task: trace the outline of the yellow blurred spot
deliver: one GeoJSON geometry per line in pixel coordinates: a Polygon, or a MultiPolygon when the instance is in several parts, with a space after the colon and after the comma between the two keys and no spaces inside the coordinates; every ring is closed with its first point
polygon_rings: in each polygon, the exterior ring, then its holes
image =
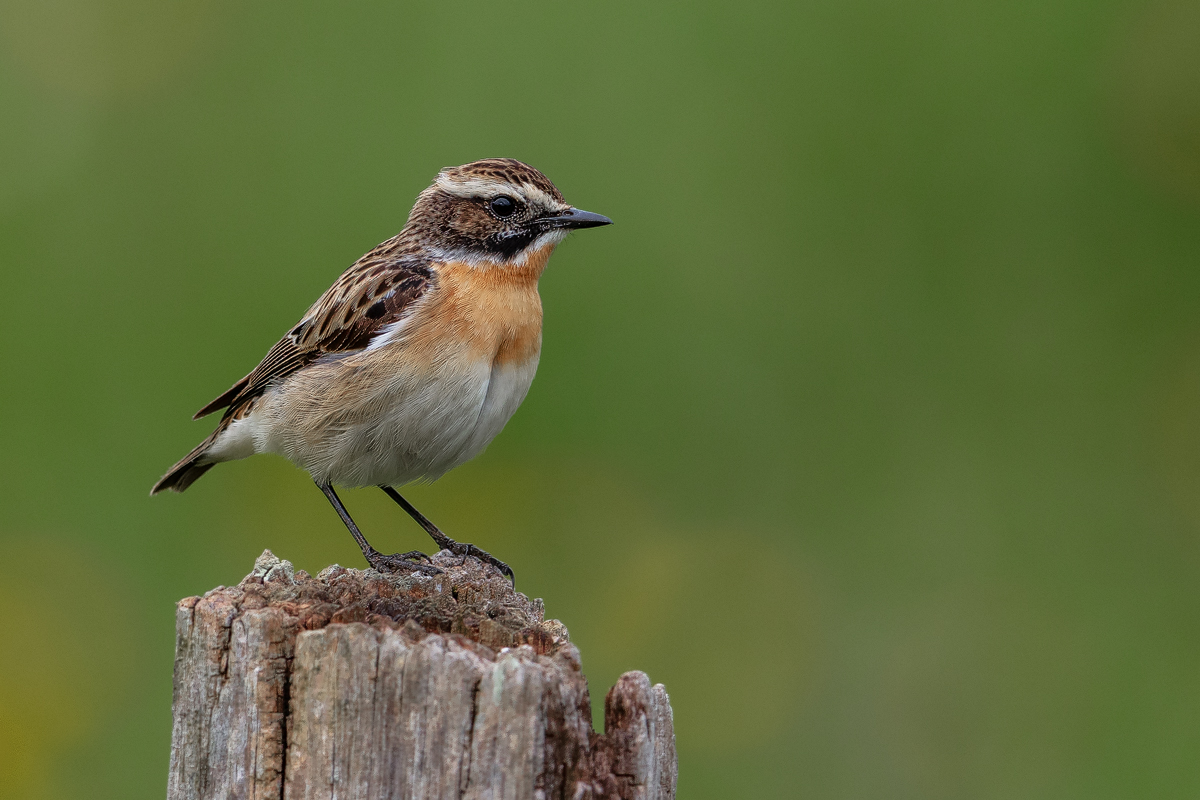
{"type": "Polygon", "coordinates": [[[55,762],[74,744],[93,732],[98,719],[121,701],[121,678],[135,654],[131,652],[129,628],[135,624],[119,585],[119,575],[105,562],[60,541],[48,541],[44,535],[30,536],[20,543],[11,540],[0,544],[6,566],[4,580],[0,581],[0,643],[0,793],[0,797],[27,798],[50,796],[55,762]]]}

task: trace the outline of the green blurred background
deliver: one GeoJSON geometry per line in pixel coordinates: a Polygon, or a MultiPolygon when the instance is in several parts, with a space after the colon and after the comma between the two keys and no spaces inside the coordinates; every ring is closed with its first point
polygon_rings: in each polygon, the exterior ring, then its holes
{"type": "MultiPolygon", "coordinates": [[[[231,0],[5,0],[0,3],[0,564],[0,798],[154,798],[164,794],[170,730],[174,600],[239,580],[265,546],[313,572],[332,562],[361,566],[355,545],[307,478],[279,459],[254,459],[217,468],[185,495],[148,498],[150,484],[211,428],[188,417],[247,371],[345,266],[400,228],[415,196],[442,167],[489,156],[516,156],[544,170],[572,202],[618,222],[564,243],[542,281],[546,331],[540,373],[524,406],[485,456],[410,496],[451,534],[495,551],[572,631],[597,702],[622,671],[639,667],[669,688],[678,732],[681,798],[1018,798],[1197,797],[1200,786],[1200,5],[1193,0],[648,3],[236,3],[231,0]]],[[[355,491],[345,499],[377,546],[400,551],[430,543],[379,491],[355,491]]]]}

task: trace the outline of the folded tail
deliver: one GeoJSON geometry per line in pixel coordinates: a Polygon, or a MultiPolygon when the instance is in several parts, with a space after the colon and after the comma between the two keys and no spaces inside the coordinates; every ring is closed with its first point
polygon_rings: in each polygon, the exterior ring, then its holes
{"type": "Polygon", "coordinates": [[[178,492],[183,492],[213,466],[216,462],[204,462],[204,456],[215,440],[218,434],[223,431],[226,426],[222,424],[186,456],[173,466],[152,488],[151,495],[167,490],[178,492]]]}

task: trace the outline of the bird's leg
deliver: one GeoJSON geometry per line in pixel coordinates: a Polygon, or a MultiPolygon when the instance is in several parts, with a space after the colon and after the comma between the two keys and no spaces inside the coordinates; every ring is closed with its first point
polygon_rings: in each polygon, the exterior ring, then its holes
{"type": "Polygon", "coordinates": [[[447,536],[405,499],[393,487],[384,485],[379,487],[413,518],[431,537],[440,548],[462,556],[464,564],[467,557],[474,556],[484,563],[492,565],[511,580],[515,589],[515,577],[511,568],[504,562],[494,557],[485,551],[469,543],[459,543],[447,536]]]}
{"type": "Polygon", "coordinates": [[[318,483],[317,485],[331,503],[357,543],[370,566],[381,572],[414,571],[426,574],[437,574],[443,571],[433,565],[416,563],[411,559],[422,558],[428,561],[428,556],[419,550],[401,554],[384,555],[375,550],[366,540],[351,517],[331,485],[318,483]]]}

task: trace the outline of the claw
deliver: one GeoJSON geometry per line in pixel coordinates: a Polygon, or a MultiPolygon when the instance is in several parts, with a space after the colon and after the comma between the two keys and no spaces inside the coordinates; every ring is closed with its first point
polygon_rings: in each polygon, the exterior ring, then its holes
{"type": "Polygon", "coordinates": [[[430,536],[440,549],[462,556],[459,566],[464,565],[468,557],[473,555],[482,562],[494,566],[505,576],[509,578],[515,590],[515,576],[512,570],[506,563],[495,558],[485,551],[469,543],[459,543],[447,536],[398,493],[392,486],[382,485],[378,487],[407,512],[430,536]]]}
{"type": "Polygon", "coordinates": [[[381,572],[417,572],[428,575],[442,574],[443,570],[430,564],[415,563],[414,558],[421,557],[428,561],[428,555],[413,551],[408,553],[387,555],[375,553],[367,559],[371,566],[381,572]]]}
{"type": "Polygon", "coordinates": [[[482,563],[490,565],[499,570],[501,574],[508,578],[515,590],[515,575],[510,567],[504,562],[496,558],[489,553],[472,544],[455,542],[451,539],[449,550],[454,553],[463,557],[459,565],[465,564],[467,558],[473,556],[482,563]]]}

